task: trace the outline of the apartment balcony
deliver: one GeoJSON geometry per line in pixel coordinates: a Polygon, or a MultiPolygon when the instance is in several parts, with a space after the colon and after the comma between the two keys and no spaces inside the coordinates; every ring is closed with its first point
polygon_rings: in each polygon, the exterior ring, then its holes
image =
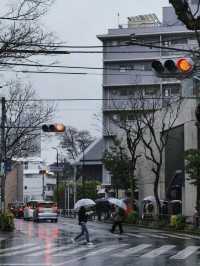
{"type": "Polygon", "coordinates": [[[149,85],[153,84],[158,85],[161,83],[161,79],[155,76],[155,74],[151,71],[136,71],[132,70],[134,71],[126,71],[122,72],[118,71],[108,71],[104,74],[103,81],[103,86],[117,87],[122,86],[126,86],[145,85],[149,85]]]}
{"type": "Polygon", "coordinates": [[[103,111],[126,111],[130,110],[132,111],[143,110],[147,110],[158,109],[162,107],[162,99],[157,98],[159,99],[153,98],[152,100],[152,95],[151,97],[147,97],[140,100],[139,98],[125,99],[109,100],[103,102],[103,111]]]}
{"type": "Polygon", "coordinates": [[[145,47],[135,45],[133,46],[129,46],[123,45],[125,46],[109,47],[104,48],[104,59],[103,57],[104,62],[108,61],[112,62],[113,61],[127,61],[134,60],[132,61],[139,60],[144,60],[156,58],[159,58],[160,54],[160,49],[156,48],[152,48],[152,49],[145,47]]]}

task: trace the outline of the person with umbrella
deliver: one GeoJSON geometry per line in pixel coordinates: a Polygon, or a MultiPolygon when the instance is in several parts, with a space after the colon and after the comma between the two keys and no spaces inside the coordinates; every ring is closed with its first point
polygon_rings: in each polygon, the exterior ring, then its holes
{"type": "MultiPolygon", "coordinates": [[[[88,215],[85,207],[90,205],[91,207],[92,205],[92,203],[90,204],[86,204],[89,202],[89,198],[88,200],[83,200],[83,199],[79,201],[75,204],[75,209],[79,209],[78,214],[78,218],[79,224],[81,227],[81,232],[76,237],[71,239],[73,243],[76,243],[77,240],[84,235],[85,235],[86,240],[88,245],[93,245],[92,241],[91,243],[90,240],[89,233],[87,227],[88,215]]],[[[94,206],[95,204],[95,203],[93,204],[94,206]]]]}
{"type": "Polygon", "coordinates": [[[111,231],[111,233],[115,233],[114,232],[117,225],[119,228],[120,233],[121,235],[124,231],[123,230],[122,223],[125,217],[125,210],[127,207],[123,201],[118,199],[112,198],[108,199],[108,200],[112,205],[114,207],[114,211],[112,213],[113,223],[111,231]]]}

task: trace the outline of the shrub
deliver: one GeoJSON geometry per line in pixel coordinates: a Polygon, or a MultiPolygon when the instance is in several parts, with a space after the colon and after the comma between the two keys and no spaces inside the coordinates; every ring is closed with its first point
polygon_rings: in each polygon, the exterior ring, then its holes
{"type": "Polygon", "coordinates": [[[186,220],[185,216],[179,215],[174,215],[171,217],[171,221],[170,226],[173,228],[178,229],[180,230],[185,228],[186,224],[186,220]]]}
{"type": "Polygon", "coordinates": [[[5,213],[0,214],[0,230],[5,231],[13,231],[14,229],[14,218],[13,214],[9,212],[5,212],[5,213]]]}
{"type": "Polygon", "coordinates": [[[132,224],[136,224],[138,222],[139,218],[138,212],[134,211],[130,212],[126,218],[125,222],[126,221],[128,223],[132,224]]]}
{"type": "Polygon", "coordinates": [[[185,216],[179,215],[177,215],[176,224],[176,229],[184,229],[186,225],[186,220],[185,216]]]}

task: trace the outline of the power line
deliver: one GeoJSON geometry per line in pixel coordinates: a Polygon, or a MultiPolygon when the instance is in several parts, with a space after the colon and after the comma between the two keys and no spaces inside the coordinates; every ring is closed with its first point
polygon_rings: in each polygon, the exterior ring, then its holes
{"type": "MultiPolygon", "coordinates": [[[[5,101],[10,102],[8,101],[17,102],[25,102],[23,101],[32,102],[43,102],[48,101],[50,102],[55,101],[59,102],[66,101],[75,101],[73,102],[80,101],[111,101],[109,102],[116,101],[127,101],[136,100],[140,100],[145,102],[147,100],[177,100],[177,97],[178,96],[170,97],[145,97],[145,96],[142,98],[134,97],[130,97],[126,99],[122,98],[83,98],[52,98],[34,99],[25,99],[27,100],[21,99],[14,99],[10,100],[8,99],[5,101]]],[[[179,100],[190,99],[200,99],[200,97],[194,96],[195,97],[190,96],[192,97],[180,97],[178,98],[179,100]]],[[[1,97],[0,100],[1,102],[1,97]]]]}
{"type": "MultiPolygon", "coordinates": [[[[119,71],[120,69],[120,67],[115,68],[109,67],[98,67],[80,66],[65,66],[61,65],[39,64],[40,63],[36,64],[20,63],[15,63],[9,62],[1,63],[0,61],[0,65],[17,66],[37,67],[57,68],[77,69],[81,69],[96,70],[110,70],[119,71]]],[[[135,71],[152,71],[150,70],[141,69],[133,68],[125,68],[125,70],[130,71],[134,70],[135,71]]]]}
{"type": "MultiPolygon", "coordinates": [[[[13,72],[36,74],[48,74],[65,75],[85,75],[102,76],[130,76],[130,72],[129,74],[123,73],[101,73],[103,74],[97,73],[81,72],[66,72],[50,71],[37,71],[21,70],[16,70],[13,72]]],[[[142,74],[143,77],[144,76],[155,76],[152,74],[142,74]]],[[[141,74],[134,73],[135,76],[141,75],[141,74]]]]}
{"type": "Polygon", "coordinates": [[[65,54],[70,54],[70,52],[68,51],[55,51],[45,50],[41,50],[25,49],[6,49],[2,51],[1,50],[0,48],[0,54],[3,53],[17,53],[15,54],[19,53],[32,54],[62,54],[60,55],[65,54]]]}
{"type": "MultiPolygon", "coordinates": [[[[40,50],[36,50],[30,49],[32,50],[24,49],[8,49],[3,52],[14,53],[21,53],[44,54],[77,54],[75,53],[82,54],[107,54],[118,53],[123,54],[130,53],[128,54],[135,53],[149,53],[149,52],[153,53],[160,52],[160,50],[156,51],[84,51],[80,50],[76,51],[69,50],[71,51],[58,51],[40,50]]],[[[176,51],[193,53],[194,52],[198,52],[190,49],[187,49],[171,47],[161,46],[136,42],[131,41],[129,45],[125,45],[125,46],[129,46],[134,45],[142,46],[150,48],[150,49],[155,48],[166,50],[171,50],[176,51]]],[[[103,47],[101,46],[100,46],[101,48],[103,47]]]]}

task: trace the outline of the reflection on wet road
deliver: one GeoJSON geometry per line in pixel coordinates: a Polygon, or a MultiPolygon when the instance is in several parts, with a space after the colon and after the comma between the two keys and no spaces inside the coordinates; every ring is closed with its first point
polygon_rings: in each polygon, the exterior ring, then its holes
{"type": "Polygon", "coordinates": [[[67,265],[80,266],[96,266],[111,265],[120,266],[124,265],[157,266],[157,265],[166,266],[172,265],[191,266],[200,264],[200,258],[199,254],[200,248],[200,237],[187,234],[178,234],[153,230],[140,229],[131,227],[125,228],[125,234],[121,235],[109,233],[110,225],[108,224],[89,223],[88,226],[92,241],[95,245],[91,246],[86,245],[84,239],[77,243],[72,245],[71,238],[78,234],[80,229],[76,221],[68,219],[60,218],[58,224],[48,223],[36,223],[20,220],[16,220],[16,232],[0,236],[0,266],[63,266],[67,265]]]}

